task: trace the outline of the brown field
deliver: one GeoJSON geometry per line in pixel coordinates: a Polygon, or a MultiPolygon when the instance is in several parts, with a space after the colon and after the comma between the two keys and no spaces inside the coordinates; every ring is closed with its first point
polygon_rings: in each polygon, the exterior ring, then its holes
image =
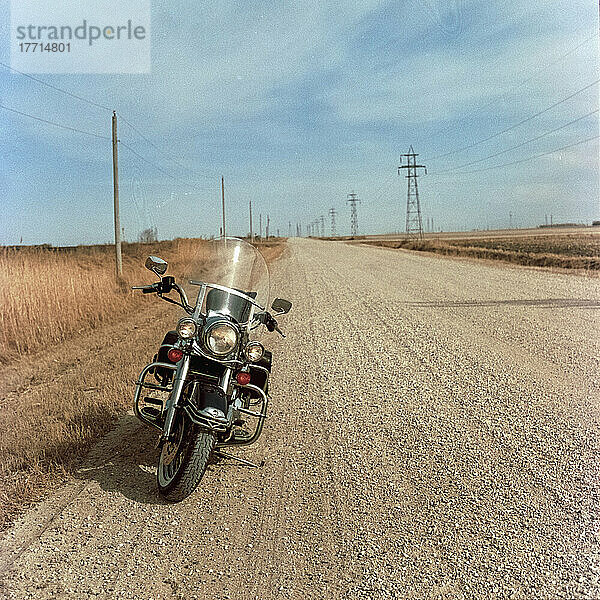
{"type": "Polygon", "coordinates": [[[123,279],[118,285],[115,280],[114,249],[110,246],[82,246],[74,248],[27,248],[19,249],[3,248],[0,253],[0,364],[63,341],[72,335],[115,320],[149,300],[139,292],[134,293],[129,286],[151,282],[153,277],[144,267],[145,258],[150,254],[157,254],[169,261],[171,274],[180,274],[182,267],[198,250],[202,240],[179,240],[148,244],[123,244],[123,279]]]}
{"type": "Polygon", "coordinates": [[[564,228],[556,231],[538,230],[518,230],[494,232],[479,232],[439,234],[427,234],[424,240],[406,240],[399,236],[367,236],[353,242],[386,247],[481,259],[496,260],[523,265],[567,269],[592,273],[600,271],[600,231],[596,228],[564,228]]]}
{"type": "MultiPolygon", "coordinates": [[[[182,311],[151,296],[129,290],[129,286],[151,283],[155,278],[143,267],[146,256],[154,253],[169,261],[169,274],[180,276],[189,260],[198,255],[205,241],[184,239],[151,244],[124,244],[124,282],[115,284],[113,247],[3,249],[0,253],[0,356],[4,366],[0,386],[0,527],[6,526],[23,508],[43,495],[47,487],[61,481],[65,474],[73,470],[89,447],[112,427],[114,418],[130,407],[133,381],[141,368],[152,357],[166,330],[174,326],[182,311]]],[[[257,244],[267,260],[274,260],[284,249],[281,239],[257,244]]]]}

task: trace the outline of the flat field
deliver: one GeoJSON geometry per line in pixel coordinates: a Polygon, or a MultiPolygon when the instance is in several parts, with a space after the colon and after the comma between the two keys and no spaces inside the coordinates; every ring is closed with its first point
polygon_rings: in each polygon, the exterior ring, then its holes
{"type": "Polygon", "coordinates": [[[594,228],[572,228],[508,230],[489,232],[467,232],[426,234],[423,240],[409,239],[399,235],[381,236],[366,236],[349,242],[441,254],[502,261],[523,265],[574,270],[591,273],[600,271],[600,228],[594,228]]]}

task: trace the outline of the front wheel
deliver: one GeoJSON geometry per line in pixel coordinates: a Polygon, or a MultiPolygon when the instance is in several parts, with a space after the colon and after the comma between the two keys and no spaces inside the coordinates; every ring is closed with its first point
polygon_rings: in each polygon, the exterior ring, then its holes
{"type": "Polygon", "coordinates": [[[173,431],[172,441],[164,442],[159,459],[157,473],[157,481],[160,494],[166,499],[172,502],[179,502],[191,494],[197,487],[205,472],[208,462],[216,443],[216,437],[214,433],[201,429],[196,425],[183,413],[179,413],[173,431]]]}

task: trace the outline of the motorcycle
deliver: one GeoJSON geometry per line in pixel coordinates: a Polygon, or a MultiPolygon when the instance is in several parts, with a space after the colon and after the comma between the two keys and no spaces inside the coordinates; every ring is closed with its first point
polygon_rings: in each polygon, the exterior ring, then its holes
{"type": "MultiPolygon", "coordinates": [[[[223,451],[224,447],[252,445],[260,437],[267,414],[272,356],[260,340],[260,330],[276,331],[285,337],[273,315],[266,309],[269,293],[268,269],[263,257],[254,246],[238,238],[219,238],[202,247],[188,274],[185,284],[179,285],[172,276],[165,276],[167,262],[156,256],[149,256],[145,265],[160,281],[150,285],[133,287],[182,307],[187,314],[179,320],[175,329],[167,333],[153,361],[142,370],[136,382],[134,397],[134,413],[143,423],[160,431],[157,481],[159,493],[169,501],[181,501],[196,489],[213,454],[233,459],[252,467],[260,465],[223,451]],[[192,305],[187,301],[194,293],[196,297],[192,305]],[[179,300],[167,295],[176,291],[179,300]]],[[[291,302],[277,297],[270,307],[275,315],[286,314],[291,308],[291,302]]]]}

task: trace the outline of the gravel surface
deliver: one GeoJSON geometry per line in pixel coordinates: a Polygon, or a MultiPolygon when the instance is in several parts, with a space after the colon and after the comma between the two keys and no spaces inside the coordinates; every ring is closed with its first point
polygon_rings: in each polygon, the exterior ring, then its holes
{"type": "Polygon", "coordinates": [[[266,599],[509,598],[600,598],[598,442],[600,280],[391,250],[293,239],[285,255],[273,267],[273,290],[294,302],[292,313],[279,319],[288,339],[272,336],[274,355],[271,415],[260,443],[239,453],[254,461],[266,457],[266,465],[257,471],[222,459],[210,466],[198,492],[180,505],[165,505],[155,493],[155,435],[129,415],[89,454],[76,479],[23,517],[0,541],[0,598],[266,599]]]}

